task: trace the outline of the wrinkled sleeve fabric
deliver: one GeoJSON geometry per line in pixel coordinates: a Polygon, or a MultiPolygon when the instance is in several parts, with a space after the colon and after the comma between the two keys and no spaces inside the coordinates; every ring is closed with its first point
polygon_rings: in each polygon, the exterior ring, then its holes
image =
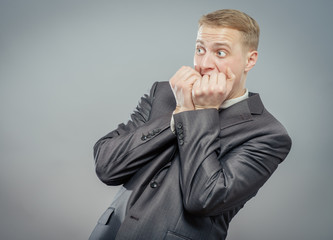
{"type": "Polygon", "coordinates": [[[116,129],[100,139],[94,146],[94,154],[96,173],[101,181],[108,185],[119,185],[123,184],[129,179],[143,166],[150,161],[152,161],[162,147],[174,139],[174,136],[170,130],[170,120],[171,114],[165,116],[157,119],[151,119],[151,113],[155,98],[156,89],[159,87],[157,81],[151,88],[149,95],[144,95],[136,108],[127,124],[120,124],[117,129],[116,129]]]}
{"type": "Polygon", "coordinates": [[[180,183],[183,196],[183,204],[185,209],[192,214],[203,216],[212,216],[221,214],[244,203],[249,199],[254,196],[261,186],[262,186],[288,154],[291,146],[291,141],[287,133],[280,132],[280,129],[272,130],[251,136],[236,147],[228,151],[221,152],[221,141],[223,145],[223,131],[221,131],[219,121],[224,121],[219,116],[217,109],[204,109],[206,110],[191,111],[175,114],[174,119],[179,148],[181,170],[180,183]]]}

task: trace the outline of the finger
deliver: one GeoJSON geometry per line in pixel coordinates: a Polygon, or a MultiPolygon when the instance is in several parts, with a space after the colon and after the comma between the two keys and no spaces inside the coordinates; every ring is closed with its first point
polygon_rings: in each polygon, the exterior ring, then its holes
{"type": "Polygon", "coordinates": [[[232,91],[236,76],[235,75],[232,71],[230,67],[227,67],[227,72],[226,70],[227,75],[227,79],[226,84],[227,92],[228,98],[231,92],[232,91]]]}
{"type": "Polygon", "coordinates": [[[203,78],[196,76],[198,75],[195,75],[191,76],[191,77],[187,79],[186,83],[190,85],[193,89],[195,85],[195,87],[200,87],[201,83],[201,79],[203,78]]]}
{"type": "Polygon", "coordinates": [[[171,81],[169,81],[172,87],[176,87],[174,86],[181,81],[184,81],[184,77],[188,76],[187,75],[191,70],[191,68],[187,66],[182,66],[173,76],[170,80],[171,81]]]}
{"type": "Polygon", "coordinates": [[[212,86],[215,86],[217,84],[218,80],[218,74],[216,73],[212,73],[210,76],[209,80],[209,84],[212,86]]]}
{"type": "Polygon", "coordinates": [[[202,78],[196,78],[198,79],[194,82],[193,87],[194,88],[199,88],[201,84],[202,80],[202,78]]]}
{"type": "Polygon", "coordinates": [[[210,79],[209,75],[204,75],[202,78],[202,80],[200,86],[202,88],[207,87],[209,82],[209,77],[210,79]]]}
{"type": "Polygon", "coordinates": [[[217,77],[217,81],[218,89],[220,94],[224,94],[226,90],[226,78],[225,74],[221,72],[222,73],[219,73],[217,77]]]}
{"type": "Polygon", "coordinates": [[[185,78],[190,72],[191,71],[190,67],[186,66],[183,66],[177,71],[176,76],[177,80],[181,80],[185,78]]]}
{"type": "Polygon", "coordinates": [[[200,90],[200,87],[202,79],[200,78],[196,80],[193,85],[192,90],[192,100],[195,96],[196,95],[199,93],[196,91],[200,90]]]}
{"type": "Polygon", "coordinates": [[[197,78],[201,78],[201,77],[200,73],[193,69],[189,69],[191,70],[187,73],[187,78],[185,78],[185,81],[189,78],[193,76],[196,76],[197,78]]]}
{"type": "Polygon", "coordinates": [[[187,67],[181,72],[180,73],[178,80],[178,81],[182,81],[187,82],[188,80],[191,84],[192,83],[191,80],[193,80],[192,77],[195,76],[197,78],[201,78],[201,76],[198,72],[193,69],[189,67],[187,67]]]}
{"type": "Polygon", "coordinates": [[[227,82],[230,88],[232,88],[233,85],[235,81],[236,76],[235,75],[230,68],[231,67],[227,67],[227,82]]]}

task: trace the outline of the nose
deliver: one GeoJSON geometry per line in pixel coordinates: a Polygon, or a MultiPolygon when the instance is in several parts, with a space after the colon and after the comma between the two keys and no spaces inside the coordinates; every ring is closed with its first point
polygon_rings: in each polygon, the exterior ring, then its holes
{"type": "Polygon", "coordinates": [[[206,53],[203,57],[202,55],[201,68],[201,73],[204,74],[208,74],[212,71],[215,70],[215,65],[213,56],[212,56],[208,53],[206,53]]]}

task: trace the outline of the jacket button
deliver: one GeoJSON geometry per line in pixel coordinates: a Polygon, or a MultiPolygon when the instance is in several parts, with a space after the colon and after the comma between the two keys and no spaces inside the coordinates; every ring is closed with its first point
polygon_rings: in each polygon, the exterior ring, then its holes
{"type": "Polygon", "coordinates": [[[179,141],[180,146],[181,145],[185,144],[184,143],[184,142],[181,138],[179,141]]]}
{"type": "Polygon", "coordinates": [[[153,188],[157,188],[158,186],[157,182],[154,181],[150,183],[150,187],[153,188]]]}
{"type": "Polygon", "coordinates": [[[177,124],[177,128],[181,129],[183,126],[181,122],[178,122],[177,124]]]}
{"type": "Polygon", "coordinates": [[[154,129],[153,132],[155,134],[159,133],[161,130],[159,129],[154,129]]]}
{"type": "Polygon", "coordinates": [[[182,133],[178,135],[178,137],[181,141],[184,137],[184,136],[182,133]]]}
{"type": "Polygon", "coordinates": [[[147,135],[146,137],[143,133],[141,139],[143,141],[147,139],[147,135]]]}

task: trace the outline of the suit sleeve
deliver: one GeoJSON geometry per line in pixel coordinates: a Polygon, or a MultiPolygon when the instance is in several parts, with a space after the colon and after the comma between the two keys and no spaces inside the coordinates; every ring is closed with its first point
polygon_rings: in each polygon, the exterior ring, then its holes
{"type": "Polygon", "coordinates": [[[201,110],[185,112],[174,115],[180,155],[181,174],[180,179],[180,183],[183,194],[183,204],[185,209],[193,214],[203,216],[212,216],[220,214],[244,203],[256,194],[259,189],[266,181],[276,169],[278,165],[287,155],[291,146],[291,141],[287,133],[275,133],[281,130],[263,132],[245,140],[242,144],[228,151],[220,152],[223,133],[220,129],[218,110],[214,109],[201,110]]]}
{"type": "Polygon", "coordinates": [[[169,127],[171,114],[165,116],[158,119],[151,119],[151,113],[155,97],[156,88],[158,88],[158,83],[155,83],[152,88],[149,95],[144,95],[127,124],[120,124],[117,129],[116,129],[100,139],[94,146],[94,153],[96,173],[101,181],[108,185],[118,185],[123,184],[144,165],[153,159],[164,146],[175,138],[169,127]]]}

